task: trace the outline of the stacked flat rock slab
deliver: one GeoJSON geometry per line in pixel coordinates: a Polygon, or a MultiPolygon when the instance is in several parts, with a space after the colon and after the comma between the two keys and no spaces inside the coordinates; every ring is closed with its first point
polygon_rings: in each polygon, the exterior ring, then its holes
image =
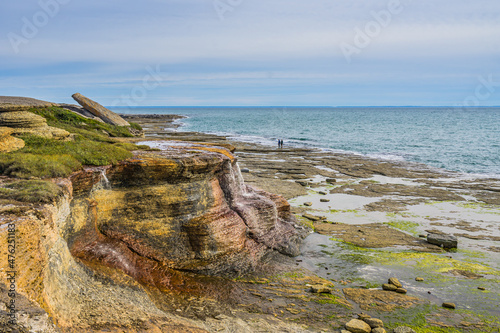
{"type": "Polygon", "coordinates": [[[2,153],[6,153],[10,152],[15,151],[24,147],[25,145],[24,141],[22,139],[16,138],[10,135],[13,133],[13,129],[6,127],[0,127],[0,152],[2,153]]]}
{"type": "Polygon", "coordinates": [[[36,107],[48,107],[56,105],[56,104],[29,98],[15,97],[8,97],[0,96],[0,126],[10,128],[13,135],[30,134],[48,138],[61,139],[65,139],[69,137],[70,133],[61,129],[48,126],[45,118],[28,111],[30,109],[36,107]]]}
{"type": "Polygon", "coordinates": [[[72,95],[73,99],[77,102],[84,108],[95,116],[100,118],[109,124],[119,126],[130,126],[130,124],[121,117],[115,113],[96,102],[78,93],[72,95]]]}

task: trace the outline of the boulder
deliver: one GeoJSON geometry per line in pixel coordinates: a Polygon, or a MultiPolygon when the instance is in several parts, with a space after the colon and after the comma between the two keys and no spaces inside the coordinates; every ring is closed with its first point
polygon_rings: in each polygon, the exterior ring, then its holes
{"type": "Polygon", "coordinates": [[[89,112],[105,121],[107,123],[112,125],[121,126],[130,126],[130,124],[121,117],[115,113],[96,102],[78,93],[71,96],[76,101],[89,112]]]}
{"type": "Polygon", "coordinates": [[[322,198],[321,200],[320,198],[320,202],[331,202],[329,201],[331,200],[322,198]]]}
{"type": "Polygon", "coordinates": [[[3,126],[15,128],[34,128],[41,127],[46,125],[46,119],[33,113],[26,111],[16,111],[12,112],[4,112],[0,113],[0,126],[3,126]]]}
{"type": "Polygon", "coordinates": [[[406,294],[407,292],[407,290],[403,288],[397,288],[395,291],[398,293],[402,294],[406,294]]]}
{"type": "Polygon", "coordinates": [[[317,216],[306,213],[301,216],[305,218],[306,218],[312,221],[319,221],[323,218],[317,216]]]}
{"type": "Polygon", "coordinates": [[[388,283],[393,285],[399,288],[402,288],[402,284],[401,283],[397,278],[393,277],[391,277],[390,279],[389,277],[388,283]]]}
{"type": "Polygon", "coordinates": [[[354,333],[369,333],[371,332],[371,328],[368,324],[361,320],[357,319],[352,319],[352,320],[345,324],[346,329],[351,332],[354,333]]]}
{"type": "Polygon", "coordinates": [[[13,129],[5,127],[0,127],[0,152],[2,153],[6,153],[10,152],[15,151],[24,147],[25,145],[24,141],[21,139],[13,137],[10,135],[13,133],[13,129]]]}
{"type": "Polygon", "coordinates": [[[386,333],[386,330],[382,327],[379,327],[372,329],[371,333],[386,333]]]}
{"type": "Polygon", "coordinates": [[[312,293],[330,293],[332,292],[332,288],[322,285],[312,285],[310,289],[312,293]]]}
{"type": "Polygon", "coordinates": [[[392,284],[383,284],[382,287],[383,290],[391,291],[395,291],[399,288],[392,284]]]}
{"type": "Polygon", "coordinates": [[[14,134],[18,135],[27,134],[38,136],[50,139],[63,140],[69,139],[71,134],[65,130],[45,125],[40,127],[32,128],[14,128],[14,134]]]}
{"type": "Polygon", "coordinates": [[[362,320],[367,323],[371,328],[383,327],[384,325],[383,321],[379,319],[375,318],[366,318],[362,320]]]}
{"type": "Polygon", "coordinates": [[[442,305],[442,307],[451,309],[455,309],[456,307],[456,305],[454,303],[450,302],[444,302],[442,305]]]}
{"type": "Polygon", "coordinates": [[[431,244],[437,245],[443,248],[448,249],[457,248],[458,242],[456,237],[452,235],[441,234],[429,233],[427,236],[427,242],[431,244]]]}

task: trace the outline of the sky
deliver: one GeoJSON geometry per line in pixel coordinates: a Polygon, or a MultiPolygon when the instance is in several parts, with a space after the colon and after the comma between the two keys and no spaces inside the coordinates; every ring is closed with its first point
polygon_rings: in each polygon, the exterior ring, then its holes
{"type": "Polygon", "coordinates": [[[70,96],[78,91],[106,106],[404,106],[411,105],[434,106],[500,106],[500,0],[179,0],[84,0],[23,0],[18,1],[2,1],[0,5],[0,95],[31,97],[61,103],[75,103],[70,96]]]}

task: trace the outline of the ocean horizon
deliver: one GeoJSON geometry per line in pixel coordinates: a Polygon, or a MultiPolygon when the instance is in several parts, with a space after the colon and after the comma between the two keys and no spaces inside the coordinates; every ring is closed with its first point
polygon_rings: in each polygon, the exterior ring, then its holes
{"type": "Polygon", "coordinates": [[[284,140],[285,146],[298,147],[313,147],[336,152],[358,154],[382,160],[403,161],[421,163],[434,167],[479,176],[500,178],[500,107],[482,107],[466,108],[439,106],[435,107],[408,106],[340,107],[281,107],[277,106],[241,107],[218,106],[208,107],[169,107],[148,106],[144,107],[110,107],[113,111],[126,114],[177,114],[187,117],[179,121],[183,124],[177,131],[194,131],[229,136],[231,139],[267,145],[277,145],[278,138],[284,140]]]}

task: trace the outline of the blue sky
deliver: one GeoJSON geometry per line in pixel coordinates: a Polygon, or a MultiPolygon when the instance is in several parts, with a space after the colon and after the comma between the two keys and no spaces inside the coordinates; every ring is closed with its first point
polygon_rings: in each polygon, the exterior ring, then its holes
{"type": "Polygon", "coordinates": [[[286,106],[427,105],[500,105],[500,1],[496,0],[253,0],[148,0],[144,1],[114,0],[35,0],[18,1],[1,1],[0,10],[0,95],[28,96],[58,102],[74,103],[70,96],[77,91],[108,106],[208,106],[212,105],[259,106],[275,105],[286,106]]]}

